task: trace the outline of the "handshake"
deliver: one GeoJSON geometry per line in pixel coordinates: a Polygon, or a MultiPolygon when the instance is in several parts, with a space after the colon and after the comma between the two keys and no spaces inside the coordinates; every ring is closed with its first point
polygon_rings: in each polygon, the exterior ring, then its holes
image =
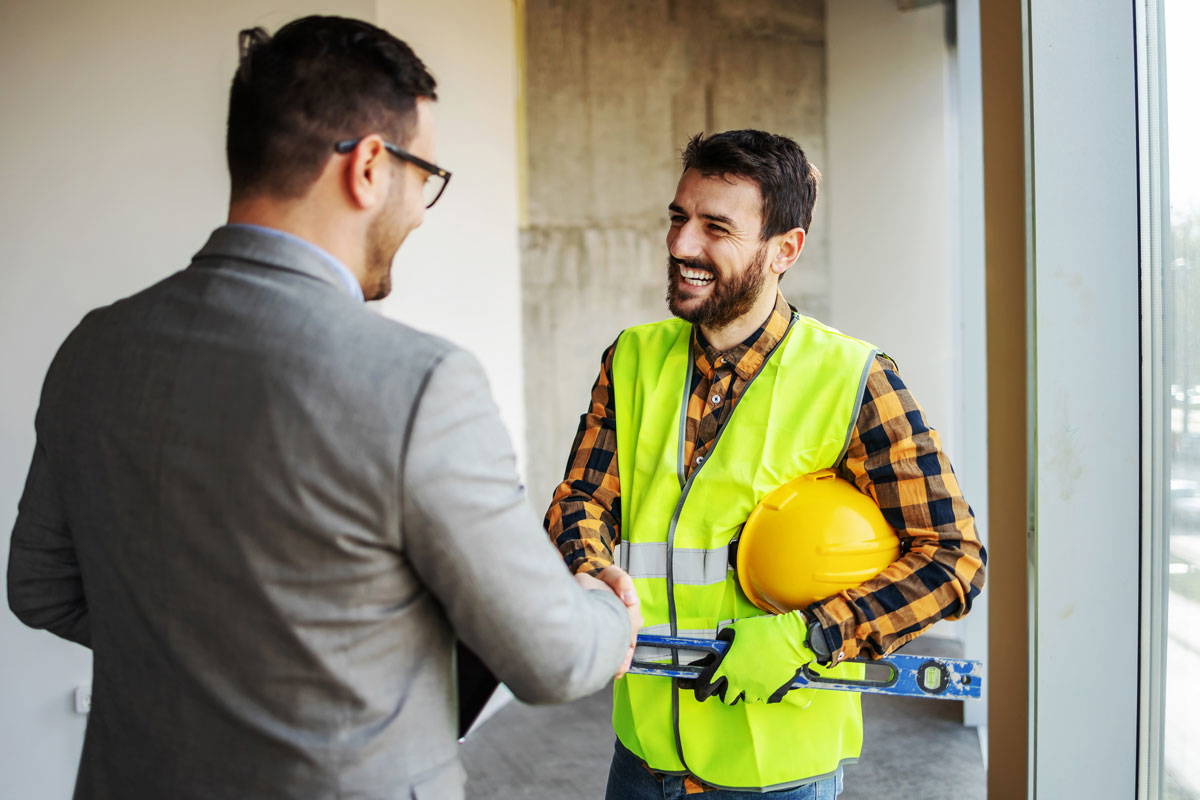
{"type": "MultiPolygon", "coordinates": [[[[828,647],[822,639],[819,643],[821,656],[810,645],[809,623],[802,611],[748,617],[737,620],[717,637],[730,645],[720,657],[707,656],[692,665],[703,667],[691,686],[699,702],[715,696],[727,706],[742,702],[779,703],[786,694],[804,707],[811,703],[806,690],[795,690],[793,683],[807,664],[827,662],[829,658],[828,647]]],[[[583,572],[574,575],[578,585],[587,590],[612,591],[624,604],[630,620],[631,639],[624,661],[614,677],[619,678],[630,669],[638,633],[643,624],[639,601],[632,579],[623,569],[610,564],[594,576],[583,572]]]]}
{"type": "Polygon", "coordinates": [[[614,565],[610,565],[599,572],[595,577],[584,572],[576,573],[574,577],[577,583],[586,590],[610,590],[625,604],[630,622],[630,643],[624,660],[614,677],[618,678],[624,675],[630,667],[633,658],[638,632],[643,624],[639,601],[632,579],[626,571],[614,565]]]}

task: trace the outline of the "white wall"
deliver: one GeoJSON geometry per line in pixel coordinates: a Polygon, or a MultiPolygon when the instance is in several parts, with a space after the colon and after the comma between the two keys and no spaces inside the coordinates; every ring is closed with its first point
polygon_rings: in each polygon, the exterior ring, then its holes
{"type": "Polygon", "coordinates": [[[524,453],[525,415],[521,353],[521,287],[518,234],[517,77],[513,4],[494,0],[380,0],[377,23],[406,40],[425,61],[437,80],[438,164],[453,172],[449,186],[420,229],[412,234],[397,258],[393,295],[382,303],[385,313],[458,342],[479,356],[488,369],[491,385],[520,456],[524,453]]]}
{"type": "Polygon", "coordinates": [[[894,0],[852,0],[828,3],[828,163],[824,178],[831,230],[832,325],[875,343],[897,360],[904,378],[951,449],[957,439],[955,402],[956,340],[954,311],[957,299],[952,255],[957,239],[957,218],[950,204],[952,154],[946,128],[949,55],[944,36],[944,10],[940,4],[902,13],[894,0]]]}
{"type": "MultiPolygon", "coordinates": [[[[514,43],[511,5],[503,2],[367,0],[215,0],[203,3],[111,1],[103,3],[6,3],[0,35],[0,230],[0,357],[6,384],[0,399],[0,559],[7,562],[8,538],[33,444],[32,420],[44,371],[59,343],[87,310],[130,293],[182,267],[224,217],[228,186],[222,153],[227,89],[236,61],[236,30],[259,23],[273,30],[289,19],[309,13],[335,13],[377,21],[411,43],[441,82],[439,161],[456,173],[446,194],[397,259],[396,297],[384,304],[384,312],[449,336],[479,353],[489,368],[495,392],[518,446],[524,441],[517,256],[514,43]]],[[[71,712],[71,690],[90,679],[90,657],[85,650],[20,626],[4,604],[0,625],[0,797],[55,800],[70,796],[85,718],[71,712]]]]}
{"type": "MultiPolygon", "coordinates": [[[[945,40],[945,12],[941,3],[902,13],[894,0],[842,0],[827,3],[828,124],[828,163],[824,168],[824,194],[828,209],[832,290],[831,325],[872,342],[897,360],[902,377],[925,410],[953,461],[960,441],[962,343],[958,268],[957,147],[950,76],[951,54],[945,40]]],[[[960,638],[959,623],[939,623],[936,634],[960,638]]]]}

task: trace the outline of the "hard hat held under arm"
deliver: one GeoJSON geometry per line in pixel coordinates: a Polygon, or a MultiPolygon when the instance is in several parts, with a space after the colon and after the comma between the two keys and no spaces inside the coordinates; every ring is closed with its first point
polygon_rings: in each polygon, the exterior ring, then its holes
{"type": "Polygon", "coordinates": [[[982,587],[987,554],[978,539],[973,519],[936,432],[926,424],[922,411],[893,370],[876,363],[868,380],[855,431],[839,471],[824,470],[794,479],[767,494],[750,515],[730,556],[743,592],[759,608],[775,614],[802,609],[809,621],[809,641],[818,649],[827,644],[834,664],[853,657],[881,658],[927,630],[936,620],[962,617],[982,587]],[[858,488],[837,474],[853,478],[858,488]]]}
{"type": "Polygon", "coordinates": [[[878,360],[867,380],[855,433],[836,472],[850,481],[881,510],[883,517],[900,538],[900,556],[873,577],[805,606],[805,613],[819,623],[836,661],[855,658],[881,658],[918,636],[940,619],[957,619],[966,614],[983,587],[987,555],[977,533],[973,515],[937,433],[926,421],[924,413],[891,364],[878,360]]]}
{"type": "Polygon", "coordinates": [[[820,624],[802,610],[831,595],[850,590],[875,577],[896,560],[900,553],[900,540],[872,500],[828,469],[796,478],[767,494],[751,513],[729,555],[746,598],[771,615],[742,618],[720,631],[717,638],[731,643],[724,656],[704,658],[706,665],[693,686],[698,701],[715,696],[727,705],[745,702],[779,702],[788,692],[795,677],[809,664],[829,664],[833,660],[820,624]]]}
{"type": "Polygon", "coordinates": [[[714,695],[729,706],[739,702],[779,702],[798,672],[808,663],[830,664],[833,657],[820,625],[801,610],[823,598],[858,585],[878,574],[899,556],[900,541],[872,501],[829,469],[796,478],[767,494],[753,510],[730,551],[731,566],[736,570],[740,587],[750,602],[772,615],[739,619],[717,635],[732,645],[722,658],[707,657],[708,664],[695,683],[696,698],[702,701],[714,695]]]}
{"type": "Polygon", "coordinates": [[[766,495],[749,516],[731,556],[742,589],[750,601],[764,611],[777,614],[804,608],[835,593],[855,587],[875,576],[900,556],[900,541],[874,502],[830,470],[824,470],[792,480],[766,495]]]}

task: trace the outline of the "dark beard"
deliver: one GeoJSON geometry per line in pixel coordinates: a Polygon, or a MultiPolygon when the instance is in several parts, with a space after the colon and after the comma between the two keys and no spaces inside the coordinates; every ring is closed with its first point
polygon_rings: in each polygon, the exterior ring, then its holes
{"type": "Polygon", "coordinates": [[[668,284],[667,303],[672,314],[693,324],[714,329],[721,329],[750,311],[767,279],[764,268],[766,249],[765,244],[760,247],[749,265],[741,274],[731,278],[723,278],[711,264],[697,260],[668,258],[668,284]],[[678,265],[707,270],[713,274],[715,284],[713,293],[698,307],[688,312],[680,308],[681,297],[677,294],[677,283],[675,279],[678,265]]]}

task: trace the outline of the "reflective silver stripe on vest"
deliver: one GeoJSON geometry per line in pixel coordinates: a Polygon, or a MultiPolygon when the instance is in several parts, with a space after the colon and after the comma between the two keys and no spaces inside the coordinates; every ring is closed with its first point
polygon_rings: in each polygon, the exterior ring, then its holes
{"type": "MultiPolygon", "coordinates": [[[[672,563],[674,584],[707,585],[724,582],[728,569],[728,545],[708,550],[696,548],[674,548],[672,563]]],[[[628,573],[634,578],[667,578],[667,544],[663,542],[623,542],[620,557],[628,573]]]]}
{"type": "MultiPolygon", "coordinates": [[[[641,661],[669,661],[671,657],[671,650],[666,648],[650,647],[641,646],[635,649],[634,659],[641,661]]],[[[715,639],[718,632],[732,623],[733,619],[719,621],[717,629],[702,629],[680,630],[677,635],[684,638],[715,639]]],[[[665,636],[671,636],[670,623],[663,623],[644,627],[638,631],[642,634],[665,636]]],[[[685,664],[699,659],[705,655],[705,651],[697,651],[679,650],[680,663],[685,664]]]]}

